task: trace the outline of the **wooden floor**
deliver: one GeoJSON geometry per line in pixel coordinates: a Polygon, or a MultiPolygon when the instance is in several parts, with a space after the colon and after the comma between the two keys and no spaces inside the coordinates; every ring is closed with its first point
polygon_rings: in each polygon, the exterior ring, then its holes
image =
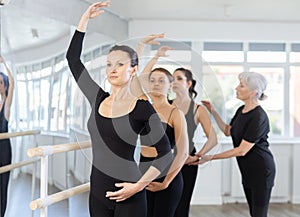
{"type": "MultiPolygon", "coordinates": [[[[191,207],[190,213],[190,217],[246,217],[250,216],[248,213],[248,208],[247,204],[227,204],[223,205],[195,205],[191,207]]],[[[277,203],[279,204],[270,204],[269,212],[268,217],[300,217],[300,204],[296,205],[288,204],[277,203]]]]}
{"type": "MultiPolygon", "coordinates": [[[[5,217],[30,217],[31,213],[29,207],[31,191],[31,176],[23,174],[16,179],[11,180],[9,190],[9,200],[7,210],[5,217]]],[[[190,217],[249,217],[247,204],[227,204],[223,205],[195,205],[191,206],[190,217]]],[[[83,194],[72,197],[72,198],[50,206],[48,210],[48,217],[88,217],[88,192],[83,194]]],[[[269,213],[268,217],[300,217],[300,204],[295,205],[278,203],[279,204],[270,204],[269,213]]],[[[53,186],[49,186],[49,194],[58,192],[59,190],[53,186]]],[[[40,217],[40,211],[35,211],[31,217],[40,217]]],[[[39,195],[39,189],[36,187],[35,200],[39,195]]]]}

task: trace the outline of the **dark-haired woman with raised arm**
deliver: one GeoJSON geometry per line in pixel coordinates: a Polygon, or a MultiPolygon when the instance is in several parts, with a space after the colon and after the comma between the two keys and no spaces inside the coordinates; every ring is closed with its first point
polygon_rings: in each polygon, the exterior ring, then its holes
{"type": "MultiPolygon", "coordinates": [[[[10,115],[10,111],[12,102],[14,86],[14,80],[12,76],[11,72],[6,63],[3,57],[0,54],[0,61],[4,66],[6,70],[7,75],[0,71],[0,92],[1,96],[0,109],[0,133],[8,133],[8,123],[10,115]]],[[[10,172],[0,174],[0,184],[1,190],[0,188],[1,210],[1,217],[4,217],[5,212],[7,205],[7,195],[8,187],[10,172]]],[[[11,164],[12,156],[10,140],[8,139],[0,139],[0,167],[5,166],[11,164]]]]}
{"type": "Polygon", "coordinates": [[[92,18],[98,17],[104,12],[103,8],[108,6],[109,2],[98,2],[91,5],[82,16],[70,44],[67,54],[68,63],[76,82],[88,100],[92,109],[88,123],[88,129],[91,137],[93,158],[91,175],[90,180],[91,186],[90,191],[89,204],[90,216],[95,217],[146,217],[147,208],[145,187],[161,173],[164,169],[172,160],[172,155],[169,141],[164,131],[159,118],[152,106],[144,95],[140,96],[133,95],[130,88],[132,79],[136,75],[138,64],[138,58],[136,53],[132,48],[122,45],[112,47],[107,57],[106,70],[107,78],[112,87],[111,93],[105,92],[90,76],[87,70],[80,59],[83,41],[88,21],[92,18]],[[146,172],[142,175],[134,158],[134,154],[136,149],[137,139],[139,135],[149,141],[147,145],[155,147],[157,151],[157,155],[146,172]]]}

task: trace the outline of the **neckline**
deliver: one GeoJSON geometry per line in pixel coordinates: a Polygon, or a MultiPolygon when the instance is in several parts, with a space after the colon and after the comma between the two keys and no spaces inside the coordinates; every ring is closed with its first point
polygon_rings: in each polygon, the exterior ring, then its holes
{"type": "Polygon", "coordinates": [[[242,115],[243,114],[247,114],[255,110],[259,107],[261,106],[259,105],[255,106],[254,108],[246,112],[243,112],[243,110],[245,106],[244,104],[241,110],[242,115]]]}
{"type": "MultiPolygon", "coordinates": [[[[137,99],[135,104],[132,110],[129,112],[123,115],[118,116],[114,117],[109,117],[102,115],[97,109],[96,113],[101,117],[107,119],[115,119],[122,118],[131,114],[136,109],[138,101],[144,100],[142,99],[137,99]]],[[[100,103],[98,107],[99,107],[101,103],[100,103]]]]}

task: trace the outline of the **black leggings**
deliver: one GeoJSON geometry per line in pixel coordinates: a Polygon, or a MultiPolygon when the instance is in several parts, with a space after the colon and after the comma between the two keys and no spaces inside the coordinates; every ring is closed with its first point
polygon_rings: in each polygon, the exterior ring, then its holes
{"type": "MultiPolygon", "coordinates": [[[[10,172],[8,172],[0,174],[0,184],[1,190],[0,188],[0,193],[1,205],[0,203],[1,209],[1,217],[4,217],[5,211],[7,206],[7,202],[8,188],[10,172]]],[[[5,144],[3,140],[0,144],[0,167],[10,164],[11,164],[11,160],[12,156],[11,151],[11,147],[9,142],[5,144]]]]}
{"type": "Polygon", "coordinates": [[[268,210],[269,204],[272,188],[248,188],[244,186],[243,186],[246,197],[248,204],[251,217],[267,217],[268,210]]]}
{"type": "Polygon", "coordinates": [[[190,204],[194,188],[197,176],[198,168],[198,166],[192,166],[184,165],[181,171],[183,178],[183,192],[179,203],[175,213],[174,217],[188,217],[189,215],[190,204]]]}
{"type": "MultiPolygon", "coordinates": [[[[147,191],[147,217],[174,217],[175,211],[178,205],[180,198],[182,194],[183,186],[183,179],[181,173],[178,173],[177,175],[166,189],[159,191],[155,192],[147,191]]],[[[162,178],[156,181],[162,182],[164,178],[162,178]]]]}
{"type": "Polygon", "coordinates": [[[114,208],[112,209],[108,208],[104,203],[91,193],[90,192],[89,199],[89,206],[90,216],[93,217],[146,217],[147,204],[146,203],[146,191],[144,190],[140,192],[139,192],[128,199],[122,202],[116,202],[114,208]]]}

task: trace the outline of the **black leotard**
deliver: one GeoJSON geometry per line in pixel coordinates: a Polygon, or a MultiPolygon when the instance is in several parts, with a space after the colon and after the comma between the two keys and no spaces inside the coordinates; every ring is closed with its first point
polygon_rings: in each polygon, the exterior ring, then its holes
{"type": "Polygon", "coordinates": [[[159,117],[149,102],[145,100],[137,100],[134,108],[130,113],[120,117],[112,118],[105,117],[99,114],[98,109],[101,103],[109,94],[95,83],[80,60],[83,39],[85,34],[76,30],[67,53],[67,57],[70,69],[78,85],[88,100],[92,108],[91,114],[88,123],[88,128],[91,138],[92,143],[93,161],[91,176],[91,193],[101,201],[110,209],[114,209],[117,203],[105,197],[106,191],[116,191],[115,183],[124,182],[136,182],[141,178],[141,174],[137,165],[134,159],[134,153],[138,136],[146,137],[153,143],[147,145],[154,145],[158,151],[158,157],[153,161],[152,165],[162,172],[166,164],[172,160],[172,156],[169,141],[163,130],[159,117]]]}
{"type": "MultiPolygon", "coordinates": [[[[1,205],[0,203],[1,211],[1,217],[4,217],[5,212],[7,204],[7,200],[8,186],[10,173],[8,170],[8,172],[0,174],[0,195],[1,205]]],[[[0,167],[5,166],[9,164],[11,164],[12,156],[12,152],[11,148],[10,139],[1,139],[0,142],[0,167]]],[[[0,112],[0,133],[7,133],[8,131],[8,122],[5,117],[5,100],[2,107],[2,108],[0,112]]]]}

